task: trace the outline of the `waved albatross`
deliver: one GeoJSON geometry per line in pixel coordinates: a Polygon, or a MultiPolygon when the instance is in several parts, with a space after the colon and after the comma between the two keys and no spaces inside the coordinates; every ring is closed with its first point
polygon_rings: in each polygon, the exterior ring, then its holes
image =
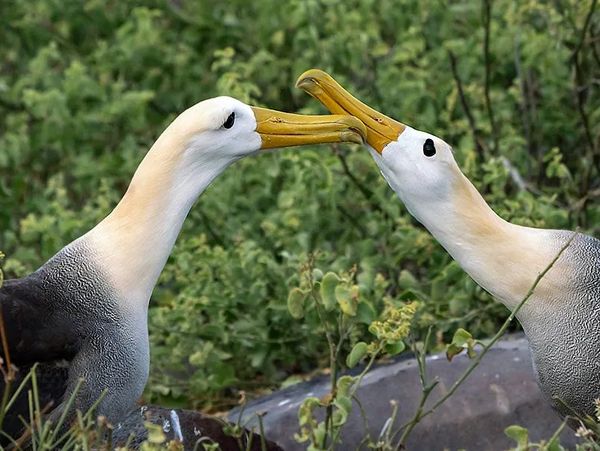
{"type": "MultiPolygon", "coordinates": [[[[56,423],[81,378],[85,381],[76,394],[73,408],[67,414],[71,419],[75,409],[85,412],[107,391],[95,411],[116,425],[133,406],[142,393],[149,373],[149,349],[147,325],[147,313],[150,296],[188,213],[197,198],[217,176],[235,161],[264,149],[310,144],[350,141],[361,142],[366,133],[364,125],[354,117],[345,115],[305,116],[252,107],[230,97],[218,97],[200,102],[180,114],[159,137],[137,169],[123,198],[109,215],[91,230],[62,249],[35,272],[21,279],[6,280],[0,291],[0,306],[7,332],[9,355],[22,374],[35,362],[41,362],[41,390],[50,392],[41,399],[56,401],[48,417],[56,423]]],[[[16,415],[29,418],[26,399],[21,399],[5,419],[4,432],[14,437],[23,427],[16,415]]]]}
{"type": "Polygon", "coordinates": [[[320,101],[333,113],[354,115],[366,124],[368,148],[383,176],[414,217],[423,224],[448,252],[475,281],[512,311],[522,301],[537,278],[568,243],[567,248],[538,285],[517,316],[528,338],[539,385],[545,396],[561,415],[595,416],[594,400],[600,397],[600,241],[592,237],[568,231],[540,229],[515,225],[500,218],[488,205],[473,185],[463,174],[455,161],[451,147],[439,138],[396,121],[358,101],[325,72],[314,69],[303,73],[296,82],[298,86],[320,101]]]}

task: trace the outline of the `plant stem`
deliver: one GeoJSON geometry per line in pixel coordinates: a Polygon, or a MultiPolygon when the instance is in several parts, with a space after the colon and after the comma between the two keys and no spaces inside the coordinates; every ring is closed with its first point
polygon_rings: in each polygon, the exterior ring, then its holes
{"type": "Polygon", "coordinates": [[[423,414],[423,410],[426,402],[433,389],[437,386],[438,382],[437,380],[430,384],[427,384],[426,369],[426,356],[432,329],[430,326],[427,333],[422,351],[419,351],[414,343],[413,349],[417,355],[417,361],[419,369],[419,375],[422,388],[422,395],[417,408],[413,417],[404,429],[396,448],[397,449],[404,445],[405,440],[424,415],[423,414]]]}
{"type": "Polygon", "coordinates": [[[499,146],[498,129],[491,103],[490,93],[491,64],[489,47],[490,41],[491,11],[491,0],[483,0],[483,11],[484,33],[484,48],[483,46],[484,56],[485,73],[484,92],[485,102],[491,129],[494,147],[493,150],[495,155],[498,155],[499,146]]]}
{"type": "Polygon", "coordinates": [[[475,146],[477,156],[482,162],[487,151],[487,150],[483,141],[480,136],[479,130],[477,127],[474,117],[472,113],[464,91],[462,81],[458,73],[456,57],[452,51],[448,50],[447,52],[450,64],[451,71],[456,85],[463,110],[467,118],[475,146]]]}
{"type": "MultiPolygon", "coordinates": [[[[316,311],[320,322],[324,328],[329,349],[330,369],[331,399],[335,398],[337,375],[337,358],[336,345],[333,339],[333,335],[330,329],[323,310],[318,300],[312,276],[312,271],[314,268],[314,255],[310,255],[307,265],[306,277],[309,285],[311,296],[314,302],[316,311]]],[[[325,419],[326,431],[323,438],[322,449],[327,449],[327,439],[333,428],[333,410],[331,402],[326,408],[326,415],[325,419]]]]}
{"type": "MultiPolygon", "coordinates": [[[[354,398],[359,387],[363,379],[366,374],[371,368],[374,363],[376,358],[383,349],[383,344],[380,344],[376,351],[372,354],[367,364],[361,372],[354,383],[353,383],[352,387],[349,392],[349,397],[354,398]]],[[[332,445],[336,443],[341,433],[341,427],[336,432],[336,433],[333,439],[332,445]]]]}

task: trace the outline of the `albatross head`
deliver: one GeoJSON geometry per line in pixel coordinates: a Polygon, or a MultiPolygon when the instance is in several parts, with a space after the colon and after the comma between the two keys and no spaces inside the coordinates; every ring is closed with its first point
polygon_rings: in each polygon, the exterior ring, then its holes
{"type": "Polygon", "coordinates": [[[367,142],[372,155],[386,180],[403,201],[414,216],[420,219],[420,213],[423,207],[429,208],[436,203],[445,203],[456,187],[460,185],[464,178],[454,158],[451,147],[438,137],[412,128],[384,115],[361,102],[351,95],[330,76],[321,70],[313,69],[302,74],[296,84],[325,105],[332,113],[353,115],[362,121],[367,127],[367,142]]]}
{"type": "Polygon", "coordinates": [[[366,129],[360,121],[348,115],[328,115],[320,116],[285,113],[263,108],[249,106],[231,97],[222,96],[200,102],[182,113],[169,128],[170,135],[180,139],[183,145],[170,148],[183,153],[191,162],[195,159],[206,160],[208,155],[216,159],[237,159],[257,152],[261,149],[268,149],[300,145],[339,142],[345,141],[361,143],[366,134],[366,129]]]}

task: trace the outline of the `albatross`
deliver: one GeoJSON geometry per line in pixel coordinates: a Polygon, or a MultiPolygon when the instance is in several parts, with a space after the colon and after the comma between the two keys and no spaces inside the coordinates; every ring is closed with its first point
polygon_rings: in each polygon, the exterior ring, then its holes
{"type": "MultiPolygon", "coordinates": [[[[35,362],[42,362],[40,370],[50,378],[47,383],[40,381],[41,386],[55,391],[42,399],[56,401],[48,419],[56,423],[64,412],[71,419],[76,409],[85,413],[101,397],[95,412],[114,424],[120,422],[142,394],[149,373],[149,352],[147,313],[150,296],[188,213],[197,198],[217,176],[235,161],[264,149],[343,141],[361,143],[366,133],[364,125],[354,117],[346,115],[309,116],[286,113],[249,106],[231,97],[217,97],[200,102],[180,114],[159,137],[139,165],[124,196],[108,216],[87,233],[64,247],[32,274],[20,279],[6,280],[0,290],[0,308],[6,329],[9,356],[13,364],[25,371],[35,362]],[[66,402],[73,394],[74,402],[71,409],[65,411],[66,402]],[[76,391],[80,378],[85,382],[76,391]]],[[[23,426],[16,415],[29,418],[26,400],[13,408],[3,427],[5,433],[14,437],[23,426]]]]}
{"type": "Polygon", "coordinates": [[[595,416],[595,399],[600,398],[600,241],[592,237],[569,231],[540,229],[513,224],[501,218],[491,209],[477,190],[461,171],[455,160],[451,147],[440,138],[397,121],[369,107],[352,96],[325,72],[313,68],[300,76],[296,84],[319,101],[334,114],[353,114],[367,125],[367,147],[385,179],[414,217],[423,224],[445,249],[476,282],[512,311],[525,297],[537,278],[564,249],[559,258],[542,279],[517,315],[529,342],[538,383],[545,397],[561,415],[595,416]]]}

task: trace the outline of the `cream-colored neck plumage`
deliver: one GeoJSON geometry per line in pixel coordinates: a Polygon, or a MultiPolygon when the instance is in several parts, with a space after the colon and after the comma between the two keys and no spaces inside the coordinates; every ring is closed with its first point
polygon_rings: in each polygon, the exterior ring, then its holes
{"type": "Polygon", "coordinates": [[[190,148],[191,135],[179,132],[182,128],[175,122],[163,133],[150,150],[137,169],[126,193],[114,210],[82,239],[89,240],[91,248],[95,250],[97,260],[107,273],[115,289],[119,292],[122,302],[132,308],[146,309],[152,290],[164,266],[189,211],[194,202],[215,177],[235,160],[208,153],[203,157],[197,155],[201,150],[190,148]],[[193,159],[187,158],[186,152],[196,152],[193,159]]]}
{"type": "MultiPolygon", "coordinates": [[[[538,275],[552,260],[556,254],[556,249],[550,245],[549,231],[519,226],[503,220],[489,207],[480,194],[463,174],[459,173],[455,178],[448,198],[436,205],[430,205],[420,210],[418,217],[439,242],[475,281],[510,308],[514,308],[526,294],[538,275]]],[[[543,298],[545,290],[551,290],[551,282],[544,281],[537,289],[535,298],[543,298]]]]}

